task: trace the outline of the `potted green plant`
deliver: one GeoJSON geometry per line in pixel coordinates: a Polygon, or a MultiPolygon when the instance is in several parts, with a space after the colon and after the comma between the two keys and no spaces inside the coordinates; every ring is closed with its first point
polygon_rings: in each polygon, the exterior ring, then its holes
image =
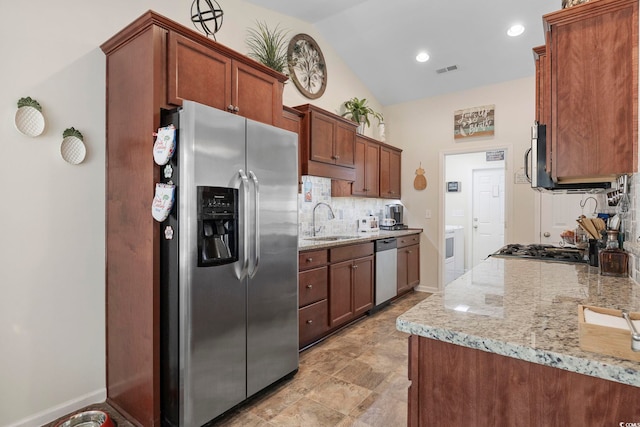
{"type": "Polygon", "coordinates": [[[377,119],[379,123],[383,123],[383,115],[375,111],[369,106],[367,104],[367,98],[359,99],[355,97],[343,103],[345,111],[341,116],[350,118],[353,121],[359,124],[358,132],[363,135],[364,131],[364,127],[365,123],[370,128],[370,116],[377,119]]]}
{"type": "Polygon", "coordinates": [[[287,52],[288,43],[287,36],[290,31],[280,28],[278,24],[272,29],[268,27],[266,23],[260,21],[256,21],[256,28],[249,28],[246,43],[250,51],[247,55],[251,58],[283,74],[288,67],[287,52]]]}

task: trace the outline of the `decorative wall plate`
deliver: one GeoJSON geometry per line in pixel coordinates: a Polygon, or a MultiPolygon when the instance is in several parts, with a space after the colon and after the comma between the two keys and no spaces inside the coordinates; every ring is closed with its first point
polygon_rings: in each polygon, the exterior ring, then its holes
{"type": "Polygon", "coordinates": [[[67,162],[74,165],[82,163],[86,155],[86,148],[83,141],[83,135],[79,131],[72,127],[67,129],[63,133],[63,140],[60,149],[62,158],[67,162]]]}
{"type": "Polygon", "coordinates": [[[16,111],[14,123],[17,130],[24,135],[31,137],[37,137],[44,131],[45,121],[40,104],[35,100],[29,97],[19,99],[18,104],[18,110],[16,111]]]}
{"type": "Polygon", "coordinates": [[[288,48],[288,57],[290,76],[298,90],[306,97],[312,99],[319,98],[324,92],[326,87],[327,75],[326,64],[322,53],[319,47],[313,38],[306,34],[298,34],[291,39],[288,48]]]}

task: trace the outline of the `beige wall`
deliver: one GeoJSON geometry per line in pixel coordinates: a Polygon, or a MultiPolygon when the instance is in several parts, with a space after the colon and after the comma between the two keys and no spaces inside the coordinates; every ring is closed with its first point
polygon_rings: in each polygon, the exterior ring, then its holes
{"type": "MultiPolygon", "coordinates": [[[[98,46],[150,8],[192,28],[189,18],[191,2],[166,0],[112,1],[100,4],[76,0],[45,1],[36,0],[28,2],[3,2],[0,29],[3,85],[0,106],[0,140],[2,149],[0,219],[2,234],[0,241],[0,283],[2,290],[0,301],[0,425],[41,425],[86,404],[105,400],[105,322],[104,317],[105,225],[105,57],[98,46]],[[46,120],[46,131],[38,138],[28,138],[15,131],[13,124],[17,99],[29,95],[41,102],[46,120]],[[88,153],[85,162],[77,166],[66,164],[59,155],[62,131],[72,125],[84,134],[88,153]]],[[[223,26],[216,39],[220,42],[245,54],[245,30],[258,19],[290,29],[292,36],[299,32],[308,33],[317,40],[325,55],[329,77],[327,91],[315,104],[332,111],[338,111],[343,101],[354,96],[370,98],[372,107],[381,109],[377,102],[315,31],[307,24],[235,0],[220,2],[225,13],[223,26]]],[[[309,102],[299,95],[293,84],[286,84],[284,102],[292,106],[309,102]]]]}
{"type": "Polygon", "coordinates": [[[514,174],[522,167],[524,152],[530,145],[530,128],[534,119],[535,83],[532,77],[457,93],[385,107],[387,127],[387,142],[403,149],[402,162],[402,200],[407,212],[407,223],[412,227],[424,228],[421,243],[421,287],[430,290],[438,290],[441,261],[439,252],[442,247],[444,224],[442,205],[444,197],[443,154],[499,148],[508,148],[505,178],[506,188],[506,219],[505,242],[534,242],[534,206],[535,194],[528,184],[514,184],[514,174]],[[455,110],[491,104],[495,105],[495,136],[487,138],[471,138],[457,142],[453,139],[453,115],[455,110]],[[416,169],[420,166],[421,161],[428,183],[427,189],[421,191],[415,190],[413,184],[416,169]],[[432,211],[431,219],[425,218],[427,209],[432,211]]]}
{"type": "MultiPolygon", "coordinates": [[[[79,0],[36,1],[4,2],[0,28],[3,88],[0,105],[0,138],[2,150],[0,219],[3,229],[0,244],[0,343],[0,425],[40,425],[92,402],[102,401],[105,396],[104,244],[105,204],[105,58],[98,46],[150,8],[190,27],[189,15],[190,3],[166,0],[110,1],[99,5],[79,0]],[[18,134],[12,124],[18,98],[30,95],[42,104],[47,122],[44,134],[35,139],[18,134]],[[88,153],[85,162],[75,167],[64,163],[59,154],[62,130],[73,125],[84,134],[88,153]]],[[[457,147],[499,143],[512,145],[518,162],[529,139],[528,131],[533,112],[533,79],[529,79],[383,109],[310,25],[254,7],[240,0],[221,2],[226,17],[217,41],[244,53],[245,30],[257,19],[291,28],[291,35],[304,31],[318,40],[326,59],[329,79],[325,95],[312,103],[337,113],[343,101],[355,96],[368,98],[373,108],[386,114],[389,142],[404,148],[403,191],[410,225],[424,227],[422,260],[423,284],[436,284],[439,192],[438,173],[440,151],[457,147]],[[450,123],[453,109],[496,103],[497,136],[492,141],[453,143],[450,123]],[[417,193],[411,186],[419,160],[423,163],[430,184],[427,190],[417,193]],[[428,206],[435,213],[432,220],[425,220],[423,213],[428,206]]],[[[528,240],[532,222],[530,192],[516,190],[507,203],[523,212],[509,227],[513,240],[528,240]]],[[[310,102],[298,94],[293,84],[286,84],[284,102],[291,106],[310,102]]],[[[375,137],[378,131],[368,128],[367,134],[375,137]]]]}

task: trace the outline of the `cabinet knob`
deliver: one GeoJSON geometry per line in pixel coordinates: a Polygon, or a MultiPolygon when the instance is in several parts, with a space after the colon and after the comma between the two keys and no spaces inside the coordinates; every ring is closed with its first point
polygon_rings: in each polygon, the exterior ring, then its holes
{"type": "Polygon", "coordinates": [[[313,323],[313,320],[309,319],[311,320],[307,320],[306,323],[310,325],[313,323]]]}
{"type": "Polygon", "coordinates": [[[237,113],[239,112],[239,107],[237,106],[235,106],[233,110],[236,114],[237,113]]]}
{"type": "Polygon", "coordinates": [[[341,158],[339,157],[341,156],[337,155],[333,157],[336,159],[334,160],[338,160],[341,158]]]}
{"type": "Polygon", "coordinates": [[[227,108],[228,111],[233,112],[234,110],[234,106],[230,104],[227,108]]]}
{"type": "Polygon", "coordinates": [[[309,284],[307,285],[306,286],[307,289],[312,289],[313,285],[312,287],[312,284],[309,284]]]}
{"type": "Polygon", "coordinates": [[[406,252],[410,254],[414,251],[410,250],[408,251],[406,252]]]}
{"type": "Polygon", "coordinates": [[[358,265],[352,265],[353,270],[354,269],[357,269],[358,267],[358,265]]]}
{"type": "Polygon", "coordinates": [[[310,257],[305,260],[309,263],[313,261],[313,259],[314,258],[310,257]]]}

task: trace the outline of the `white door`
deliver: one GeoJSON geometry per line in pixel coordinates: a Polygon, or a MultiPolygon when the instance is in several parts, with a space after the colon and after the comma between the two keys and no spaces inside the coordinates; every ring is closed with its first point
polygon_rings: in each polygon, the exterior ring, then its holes
{"type": "MultiPolygon", "coordinates": [[[[581,194],[571,194],[541,193],[540,200],[540,230],[539,243],[551,244],[558,245],[562,239],[560,235],[563,230],[573,230],[577,227],[576,219],[581,215],[583,210],[579,205],[585,196],[581,194]]],[[[585,202],[585,215],[590,217],[595,207],[595,203],[592,199],[585,202]]]]}
{"type": "Polygon", "coordinates": [[[474,267],[504,245],[504,198],[505,194],[504,169],[497,168],[495,169],[477,169],[473,171],[473,205],[472,228],[472,261],[474,267]]]}

